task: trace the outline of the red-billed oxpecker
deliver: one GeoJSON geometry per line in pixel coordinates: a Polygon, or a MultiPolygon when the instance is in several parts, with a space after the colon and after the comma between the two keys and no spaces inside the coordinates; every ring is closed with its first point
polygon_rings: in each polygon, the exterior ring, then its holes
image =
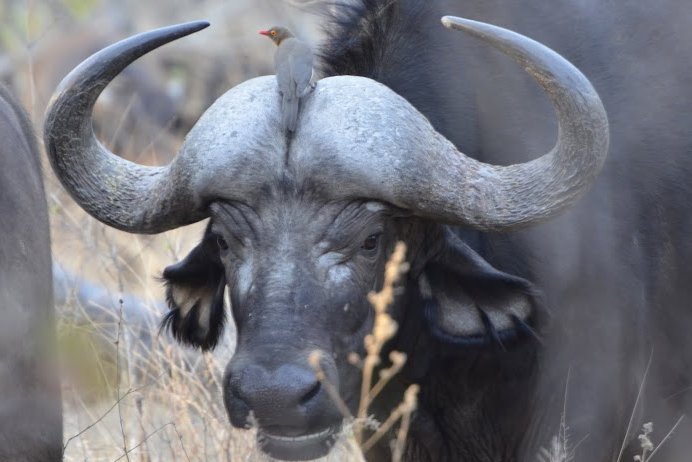
{"type": "Polygon", "coordinates": [[[284,27],[274,26],[267,30],[261,30],[259,33],[270,38],[278,46],[274,59],[274,66],[279,88],[282,95],[282,124],[285,129],[292,133],[296,130],[300,99],[312,89],[311,80],[313,72],[313,55],[309,46],[304,42],[296,38],[291,31],[284,27]]]}

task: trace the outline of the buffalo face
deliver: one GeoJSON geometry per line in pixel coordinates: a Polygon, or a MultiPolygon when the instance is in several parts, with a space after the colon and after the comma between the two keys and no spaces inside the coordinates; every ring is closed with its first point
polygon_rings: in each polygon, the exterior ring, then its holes
{"type": "Polygon", "coordinates": [[[388,250],[401,235],[398,224],[401,213],[378,202],[356,200],[324,203],[315,192],[274,190],[256,204],[218,202],[211,206],[212,218],[202,241],[182,262],[167,268],[164,273],[171,312],[165,322],[180,341],[206,349],[216,345],[224,319],[224,287],[227,286],[237,333],[236,353],[227,368],[224,383],[224,399],[232,424],[238,427],[249,426],[251,411],[260,429],[260,442],[268,453],[285,458],[313,458],[327,452],[343,417],[315,375],[307,360],[312,351],[321,352],[321,366],[331,384],[335,386],[352,409],[356,407],[359,389],[359,373],[347,360],[349,353],[363,350],[363,338],[372,327],[372,311],[366,295],[380,286],[388,250]]]}
{"type": "MultiPolygon", "coordinates": [[[[224,399],[232,424],[242,428],[257,423],[259,443],[267,453],[283,459],[296,460],[315,458],[329,451],[344,418],[307,361],[312,351],[320,351],[322,370],[354,414],[360,391],[360,372],[347,361],[350,353],[362,354],[364,337],[372,328],[373,312],[366,295],[381,288],[386,259],[397,240],[409,242],[410,273],[405,285],[406,297],[398,297],[390,312],[401,326],[418,314],[422,321],[418,326],[435,341],[458,346],[462,351],[494,344],[505,347],[534,334],[529,324],[536,318],[538,305],[532,286],[525,280],[497,270],[454,235],[448,228],[407,216],[405,211],[370,200],[320,202],[322,195],[293,188],[274,189],[253,205],[222,202],[211,205],[211,220],[201,243],[181,262],[164,270],[170,312],[164,322],[179,341],[208,350],[218,342],[225,320],[224,293],[227,286],[237,333],[236,353],[227,366],[224,382],[224,399]]],[[[411,359],[420,355],[401,338],[398,342],[411,359]]]]}

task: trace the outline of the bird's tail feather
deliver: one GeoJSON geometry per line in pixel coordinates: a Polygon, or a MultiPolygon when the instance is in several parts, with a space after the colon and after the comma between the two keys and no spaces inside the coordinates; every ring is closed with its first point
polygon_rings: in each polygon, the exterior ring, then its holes
{"type": "Polygon", "coordinates": [[[296,128],[299,109],[299,99],[296,97],[287,97],[285,94],[282,101],[282,124],[285,130],[292,132],[294,132],[296,128]]]}

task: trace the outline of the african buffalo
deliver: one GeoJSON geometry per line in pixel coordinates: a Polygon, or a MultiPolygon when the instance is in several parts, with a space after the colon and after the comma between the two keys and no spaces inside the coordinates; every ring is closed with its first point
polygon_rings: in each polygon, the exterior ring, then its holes
{"type": "MultiPolygon", "coordinates": [[[[232,424],[244,428],[253,412],[263,450],[282,459],[300,460],[326,453],[342,418],[306,362],[310,351],[322,349],[322,368],[351,408],[357,402],[359,371],[347,362],[348,352],[362,352],[363,338],[374,320],[365,294],[381,285],[384,261],[398,239],[408,243],[410,268],[391,313],[401,327],[389,346],[409,355],[405,369],[382,395],[376,411],[381,418],[403,387],[413,382],[421,384],[419,407],[412,422],[405,458],[412,461],[531,461],[554,437],[567,453],[576,448],[578,460],[631,460],[632,454],[618,455],[636,437],[634,424],[650,419],[663,429],[692,408],[692,320],[688,233],[692,224],[690,104],[692,59],[682,46],[692,42],[683,5],[667,0],[652,6],[625,1],[493,0],[455,2],[363,0],[337,7],[327,26],[328,38],[320,53],[324,77],[304,103],[294,138],[289,143],[280,130],[279,94],[273,76],[252,79],[227,92],[199,119],[175,160],[165,167],[143,167],[116,157],[93,137],[90,114],[96,97],[122,68],[156,47],[206,26],[194,22],[138,35],[101,51],[74,70],[59,86],[47,116],[45,142],[55,172],[79,204],[100,221],[128,232],[155,233],[211,217],[202,242],[182,261],[164,270],[170,312],[164,322],[180,341],[205,349],[214,348],[225,321],[224,292],[229,292],[239,342],[224,379],[224,398],[232,424]],[[441,21],[452,33],[438,24],[442,14],[455,14],[506,26],[532,36],[563,53],[590,77],[610,114],[610,127],[597,92],[577,69],[546,47],[505,29],[452,16],[441,21]],[[646,368],[648,375],[640,399],[634,404],[646,368]]],[[[692,440],[671,438],[660,453],[663,460],[687,458],[692,440]]],[[[368,454],[374,461],[388,458],[385,444],[368,454]]]]}
{"type": "Polygon", "coordinates": [[[62,456],[62,420],[60,390],[52,354],[54,347],[51,258],[47,207],[42,179],[40,159],[35,137],[26,114],[6,89],[0,85],[0,217],[0,393],[0,460],[18,462],[60,461],[62,456]]]}

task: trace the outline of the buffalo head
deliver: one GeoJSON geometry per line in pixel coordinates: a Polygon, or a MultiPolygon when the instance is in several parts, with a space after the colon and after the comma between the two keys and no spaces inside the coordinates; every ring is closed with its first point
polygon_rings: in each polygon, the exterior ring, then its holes
{"type": "Polygon", "coordinates": [[[528,281],[495,269],[461,241],[447,226],[458,225],[488,231],[515,229],[548,219],[572,204],[598,174],[608,147],[608,126],[602,103],[585,77],[561,57],[540,44],[510,31],[468,20],[446,17],[443,25],[472,34],[517,60],[552,99],[560,126],[554,149],[527,163],[505,166],[486,165],[462,154],[409,103],[382,84],[365,78],[344,76],[322,79],[303,103],[295,136],[288,141],[280,127],[280,98],[274,76],[254,78],[228,91],[197,121],[176,158],[166,167],[144,167],[117,157],[102,146],[93,135],[90,112],[99,93],[126,65],[158,46],[207,26],[200,22],[161,29],[129,38],[97,53],[73,71],[61,84],[49,108],[44,137],[53,167],[65,187],[86,211],[106,224],[133,233],[156,233],[210,217],[210,222],[202,241],[185,259],[164,271],[170,312],[165,322],[180,341],[206,349],[216,345],[225,320],[224,294],[228,292],[238,336],[236,352],[227,368],[223,393],[232,424],[246,427],[251,411],[260,427],[260,441],[267,452],[286,459],[310,458],[326,452],[342,418],[307,363],[309,352],[320,349],[324,371],[348,404],[354,407],[360,374],[345,360],[350,352],[361,352],[364,335],[372,328],[372,312],[366,295],[381,284],[385,260],[397,239],[408,243],[411,269],[404,284],[404,294],[391,309],[400,324],[419,317],[437,336],[472,346],[515,337],[534,319],[537,304],[528,281]],[[410,314],[412,306],[426,306],[424,317],[410,314]]]}

